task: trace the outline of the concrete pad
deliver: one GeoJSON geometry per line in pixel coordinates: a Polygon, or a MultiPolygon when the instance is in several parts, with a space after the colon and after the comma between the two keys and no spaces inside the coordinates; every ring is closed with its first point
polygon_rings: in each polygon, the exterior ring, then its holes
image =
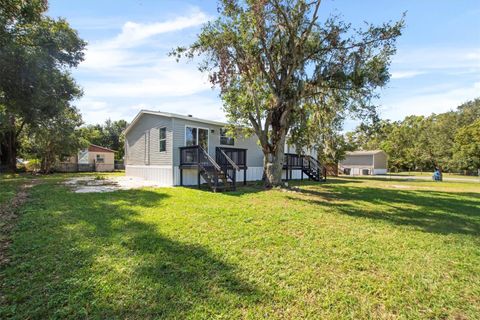
{"type": "Polygon", "coordinates": [[[149,187],[161,187],[158,183],[151,181],[144,180],[140,178],[133,177],[119,176],[106,177],[99,179],[93,175],[88,177],[77,177],[69,179],[64,182],[64,185],[69,186],[75,193],[94,193],[111,192],[119,190],[125,190],[142,188],[149,187]]]}

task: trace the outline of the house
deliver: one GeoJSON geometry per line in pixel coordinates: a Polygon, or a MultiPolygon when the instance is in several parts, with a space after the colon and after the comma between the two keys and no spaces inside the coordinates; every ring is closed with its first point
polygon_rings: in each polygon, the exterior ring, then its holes
{"type": "MultiPolygon", "coordinates": [[[[228,137],[225,123],[165,112],[141,110],[125,130],[125,163],[126,175],[154,181],[164,186],[199,185],[206,182],[213,190],[234,188],[237,182],[261,180],[263,176],[263,153],[260,147],[256,135],[228,137]]],[[[287,146],[284,168],[284,179],[300,179],[304,177],[319,180],[323,177],[319,166],[314,157],[295,155],[292,147],[287,146]]]]}
{"type": "Polygon", "coordinates": [[[56,165],[56,171],[65,172],[90,171],[114,171],[114,159],[115,151],[98,145],[90,144],[87,148],[79,151],[77,155],[72,156],[61,162],[56,165]]]}
{"type": "Polygon", "coordinates": [[[346,175],[378,175],[387,173],[387,169],[388,155],[384,151],[380,150],[372,150],[368,151],[359,151],[347,152],[344,160],[340,161],[339,166],[340,172],[346,175]]]}

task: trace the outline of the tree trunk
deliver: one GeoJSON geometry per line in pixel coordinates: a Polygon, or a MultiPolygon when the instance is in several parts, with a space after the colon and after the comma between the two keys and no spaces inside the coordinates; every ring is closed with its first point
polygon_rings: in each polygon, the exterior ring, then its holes
{"type": "Polygon", "coordinates": [[[15,127],[15,120],[14,116],[9,116],[9,126],[8,131],[5,132],[3,145],[2,148],[2,162],[7,166],[7,170],[11,172],[15,172],[16,170],[17,147],[17,143],[15,127]]]}
{"type": "Polygon", "coordinates": [[[282,173],[283,169],[284,157],[285,135],[276,142],[274,150],[269,150],[269,152],[264,152],[264,163],[265,187],[270,188],[282,185],[282,173]]]}
{"type": "Polygon", "coordinates": [[[251,121],[261,145],[264,156],[263,167],[263,178],[266,189],[282,185],[282,176],[284,157],[284,151],[287,133],[289,128],[288,125],[288,115],[290,111],[285,102],[279,102],[279,107],[276,108],[277,110],[268,115],[266,121],[264,130],[261,129],[260,121],[257,122],[252,115],[251,121]]]}
{"type": "Polygon", "coordinates": [[[55,155],[52,155],[52,153],[47,146],[46,150],[43,151],[46,152],[42,155],[41,160],[41,171],[43,174],[47,174],[51,173],[53,165],[55,159],[55,155]]]}

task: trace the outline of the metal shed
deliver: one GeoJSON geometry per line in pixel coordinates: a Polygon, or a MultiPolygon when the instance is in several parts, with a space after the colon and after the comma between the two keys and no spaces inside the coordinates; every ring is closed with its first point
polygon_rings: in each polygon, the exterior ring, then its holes
{"type": "Polygon", "coordinates": [[[360,151],[347,152],[344,160],[340,161],[339,166],[339,171],[344,174],[353,176],[360,175],[379,175],[387,173],[388,163],[388,155],[382,150],[358,150],[360,151]]]}

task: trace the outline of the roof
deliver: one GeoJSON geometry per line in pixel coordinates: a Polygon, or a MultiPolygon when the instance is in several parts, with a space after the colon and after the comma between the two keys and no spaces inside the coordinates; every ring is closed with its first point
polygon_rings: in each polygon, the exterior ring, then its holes
{"type": "Polygon", "coordinates": [[[357,150],[359,151],[346,152],[346,155],[353,156],[359,155],[357,156],[364,155],[373,155],[381,153],[386,153],[382,150],[357,150]]]}
{"type": "Polygon", "coordinates": [[[92,144],[90,144],[88,148],[88,151],[91,152],[110,152],[112,153],[117,152],[108,148],[92,144]]]}
{"type": "Polygon", "coordinates": [[[161,116],[171,118],[183,119],[186,120],[199,122],[209,124],[220,126],[224,126],[228,125],[227,123],[216,121],[204,119],[188,116],[172,113],[158,111],[144,110],[140,110],[139,112],[132,121],[126,129],[124,130],[124,134],[126,134],[136,123],[141,116],[141,115],[145,114],[149,114],[161,116]]]}

